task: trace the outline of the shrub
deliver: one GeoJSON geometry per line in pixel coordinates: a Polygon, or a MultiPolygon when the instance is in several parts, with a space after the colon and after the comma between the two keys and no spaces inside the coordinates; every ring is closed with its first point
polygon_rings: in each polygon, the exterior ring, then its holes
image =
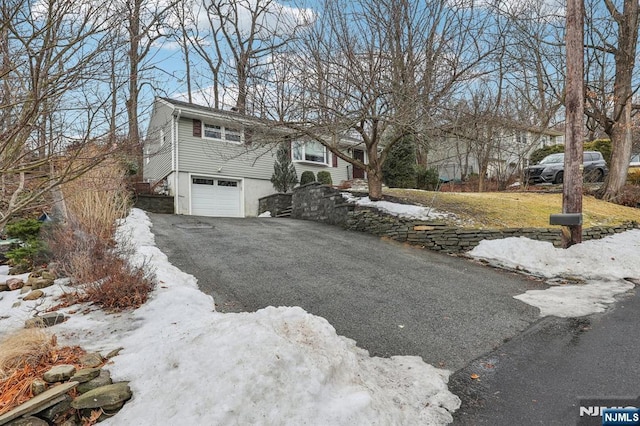
{"type": "Polygon", "coordinates": [[[607,139],[598,139],[590,142],[584,143],[583,147],[584,151],[599,151],[603,156],[608,166],[610,165],[610,163],[612,152],[612,148],[611,141],[607,139]]]}
{"type": "Polygon", "coordinates": [[[8,237],[21,239],[22,243],[16,247],[8,251],[5,256],[10,260],[12,265],[16,267],[20,270],[27,271],[31,269],[34,265],[46,261],[47,253],[46,245],[40,240],[39,236],[42,223],[34,219],[23,219],[7,225],[5,230],[8,237]]]}
{"type": "Polygon", "coordinates": [[[274,171],[272,175],[271,180],[275,190],[279,192],[286,193],[295,186],[298,182],[297,174],[294,166],[291,161],[289,147],[283,144],[278,148],[276,160],[274,164],[274,171]]]}
{"type": "Polygon", "coordinates": [[[333,185],[331,173],[327,171],[319,171],[317,174],[317,181],[322,184],[327,185],[333,185]]]}
{"type": "Polygon", "coordinates": [[[531,164],[537,164],[544,158],[549,155],[556,153],[564,153],[564,145],[552,145],[550,146],[544,147],[533,151],[530,156],[529,160],[531,164]]]}
{"type": "Polygon", "coordinates": [[[415,145],[412,137],[405,137],[392,146],[386,159],[382,167],[383,181],[387,186],[395,188],[416,188],[416,160],[415,145]]]}
{"type": "Polygon", "coordinates": [[[316,177],[312,171],[304,171],[301,175],[300,181],[300,185],[305,185],[316,181],[316,177]]]}
{"type": "Polygon", "coordinates": [[[439,176],[437,170],[433,168],[428,169],[422,166],[418,166],[415,174],[416,188],[424,190],[436,190],[438,186],[439,182],[439,176]]]}
{"type": "Polygon", "coordinates": [[[6,225],[5,230],[8,237],[13,238],[17,238],[23,241],[38,237],[42,223],[34,219],[24,219],[6,225]]]}

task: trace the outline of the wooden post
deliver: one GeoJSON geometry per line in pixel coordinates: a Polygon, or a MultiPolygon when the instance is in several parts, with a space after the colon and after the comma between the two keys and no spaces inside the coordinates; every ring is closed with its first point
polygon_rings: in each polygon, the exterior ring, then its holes
{"type": "MultiPolygon", "coordinates": [[[[584,76],[584,7],[583,0],[567,0],[566,13],[566,45],[567,67],[565,107],[566,113],[565,142],[563,200],[563,213],[582,213],[583,159],[583,130],[584,96],[583,90],[584,76]]],[[[570,225],[567,232],[563,232],[563,247],[567,248],[574,244],[582,243],[582,225],[570,225]]]]}

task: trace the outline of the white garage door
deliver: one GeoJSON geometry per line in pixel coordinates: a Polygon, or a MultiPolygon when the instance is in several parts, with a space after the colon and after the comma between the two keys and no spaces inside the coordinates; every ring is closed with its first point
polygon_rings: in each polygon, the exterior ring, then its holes
{"type": "Polygon", "coordinates": [[[217,178],[192,177],[191,204],[191,215],[226,217],[241,217],[241,182],[237,180],[217,178]]]}

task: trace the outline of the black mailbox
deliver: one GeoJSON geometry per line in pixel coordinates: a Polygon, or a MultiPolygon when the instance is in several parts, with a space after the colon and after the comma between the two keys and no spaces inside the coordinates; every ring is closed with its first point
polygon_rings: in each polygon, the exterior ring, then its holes
{"type": "Polygon", "coordinates": [[[550,225],[573,226],[582,225],[583,221],[582,214],[580,213],[563,213],[559,214],[550,214],[550,225]]]}

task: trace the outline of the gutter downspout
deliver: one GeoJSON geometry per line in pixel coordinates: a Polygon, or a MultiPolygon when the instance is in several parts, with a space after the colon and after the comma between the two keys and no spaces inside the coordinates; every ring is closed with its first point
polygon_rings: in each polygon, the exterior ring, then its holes
{"type": "Polygon", "coordinates": [[[175,171],[174,179],[175,189],[174,194],[175,198],[174,203],[174,213],[179,214],[179,172],[178,168],[179,166],[178,133],[178,129],[179,121],[181,114],[181,109],[177,109],[177,112],[173,113],[172,128],[172,140],[174,148],[173,162],[174,160],[173,168],[175,171]]]}

